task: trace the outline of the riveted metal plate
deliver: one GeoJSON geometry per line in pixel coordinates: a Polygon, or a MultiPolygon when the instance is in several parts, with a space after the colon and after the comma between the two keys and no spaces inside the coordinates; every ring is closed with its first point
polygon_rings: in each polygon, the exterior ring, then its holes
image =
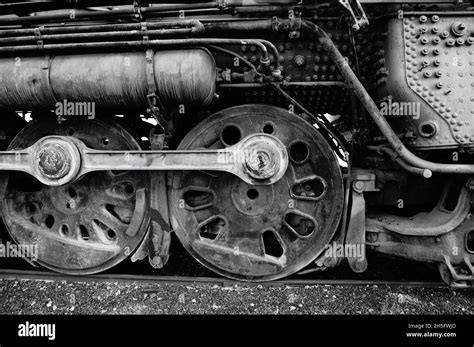
{"type": "MultiPolygon", "coordinates": [[[[424,100],[440,117],[436,122],[444,122],[448,127],[450,133],[437,133],[434,145],[456,144],[465,146],[474,145],[474,131],[471,119],[474,115],[474,38],[471,30],[474,26],[474,17],[457,17],[456,16],[430,15],[405,16],[403,20],[404,51],[407,82],[411,90],[424,100]]],[[[426,146],[428,141],[425,137],[421,136],[414,140],[414,146],[426,146]]]]}

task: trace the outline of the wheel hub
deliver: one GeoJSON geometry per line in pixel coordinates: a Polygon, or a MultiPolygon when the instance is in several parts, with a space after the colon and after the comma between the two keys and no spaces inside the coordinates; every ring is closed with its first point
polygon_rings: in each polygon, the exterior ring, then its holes
{"type": "Polygon", "coordinates": [[[37,147],[38,149],[35,154],[35,162],[36,166],[35,171],[39,174],[37,178],[44,184],[52,186],[58,186],[67,183],[75,178],[80,168],[80,154],[75,144],[72,140],[56,137],[58,136],[48,136],[43,138],[42,138],[37,147]]]}
{"type": "Polygon", "coordinates": [[[37,156],[38,161],[38,165],[42,174],[47,177],[52,179],[57,178],[61,178],[66,175],[70,168],[70,157],[68,157],[64,149],[56,144],[48,145],[41,149],[37,156]]]}
{"type": "Polygon", "coordinates": [[[285,148],[278,139],[268,135],[256,135],[243,142],[245,146],[244,155],[244,165],[249,175],[256,179],[263,180],[275,177],[273,181],[277,181],[285,173],[288,163],[287,154],[285,148]]]}
{"type": "Polygon", "coordinates": [[[230,195],[235,208],[243,214],[250,216],[254,216],[261,215],[269,211],[274,202],[275,198],[274,190],[272,186],[253,186],[241,181],[235,181],[232,187],[230,195]]]}

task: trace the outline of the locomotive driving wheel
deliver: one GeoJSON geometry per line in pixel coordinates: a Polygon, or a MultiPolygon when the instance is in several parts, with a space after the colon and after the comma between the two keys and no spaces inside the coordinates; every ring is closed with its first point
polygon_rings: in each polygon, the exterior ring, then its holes
{"type": "Polygon", "coordinates": [[[331,148],[316,128],[299,117],[282,109],[265,105],[245,105],[223,110],[203,121],[184,138],[178,150],[225,148],[254,133],[265,133],[273,135],[284,144],[289,156],[289,166],[283,178],[270,185],[250,185],[231,174],[222,172],[192,171],[171,173],[170,208],[172,225],[179,239],[188,252],[202,264],[220,274],[234,279],[250,281],[266,281],[285,277],[303,268],[316,258],[330,241],[336,230],[343,210],[343,183],[340,167],[331,148]]]}
{"type": "MultiPolygon", "coordinates": [[[[147,215],[145,189],[149,181],[148,173],[139,171],[103,171],[88,174],[76,181],[62,186],[46,186],[27,174],[19,173],[10,173],[3,205],[2,215],[6,226],[13,240],[20,245],[33,245],[37,250],[37,260],[41,265],[61,273],[82,275],[100,272],[112,267],[130,255],[143,239],[149,220],[147,215]]],[[[46,119],[30,122],[14,139],[10,145],[9,150],[26,148],[44,136],[53,135],[72,136],[81,140],[90,148],[104,150],[139,150],[140,146],[129,133],[115,123],[96,120],[69,120],[59,125],[53,120],[46,119]]]]}

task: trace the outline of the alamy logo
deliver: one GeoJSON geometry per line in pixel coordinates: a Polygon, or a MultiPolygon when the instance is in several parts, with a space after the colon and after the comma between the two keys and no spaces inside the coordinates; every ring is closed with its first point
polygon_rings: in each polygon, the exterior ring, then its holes
{"type": "Polygon", "coordinates": [[[55,340],[55,324],[40,324],[30,323],[27,321],[23,324],[19,324],[18,329],[18,337],[46,337],[50,340],[55,340]]]}
{"type": "Polygon", "coordinates": [[[7,240],[6,244],[0,243],[0,258],[28,258],[35,262],[38,258],[38,244],[22,244],[18,245],[7,240]]]}
{"type": "Polygon", "coordinates": [[[65,99],[63,102],[57,102],[55,105],[55,113],[58,117],[71,116],[85,116],[89,119],[95,119],[95,102],[71,102],[65,99]]]}
{"type": "Polygon", "coordinates": [[[383,101],[380,105],[380,112],[382,116],[406,116],[413,117],[413,119],[420,119],[420,102],[399,102],[393,101],[390,97],[387,101],[383,101]]]}
{"type": "Polygon", "coordinates": [[[334,241],[332,244],[327,244],[325,247],[326,251],[325,252],[325,257],[336,258],[357,258],[359,262],[365,260],[365,244],[344,244],[338,243],[334,241]]]}

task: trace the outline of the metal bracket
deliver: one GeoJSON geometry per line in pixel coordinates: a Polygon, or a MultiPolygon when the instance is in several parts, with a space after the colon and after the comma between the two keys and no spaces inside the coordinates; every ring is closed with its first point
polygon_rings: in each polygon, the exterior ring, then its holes
{"type": "Polygon", "coordinates": [[[464,264],[468,270],[469,270],[470,274],[462,274],[457,271],[454,267],[449,256],[443,254],[444,262],[440,266],[440,272],[442,277],[445,282],[454,287],[467,287],[469,286],[463,282],[474,282],[474,267],[469,258],[467,254],[463,257],[464,264]],[[449,272],[449,276],[445,275],[449,272]]]}
{"type": "Polygon", "coordinates": [[[147,23],[145,22],[141,22],[141,30],[143,39],[142,39],[144,44],[148,46],[150,41],[149,38],[147,28],[147,23]]]}
{"type": "Polygon", "coordinates": [[[363,255],[353,256],[347,256],[348,264],[353,271],[359,273],[365,271],[368,266],[366,255],[366,225],[366,214],[365,201],[363,193],[366,191],[375,191],[379,190],[375,186],[376,175],[372,172],[367,170],[360,170],[356,169],[352,174],[352,187],[351,192],[352,203],[349,222],[345,240],[345,247],[356,247],[356,249],[361,249],[357,247],[364,247],[363,255]]]}
{"type": "Polygon", "coordinates": [[[301,26],[302,24],[301,13],[297,14],[299,15],[294,14],[294,15],[290,17],[289,22],[289,38],[294,39],[296,39],[300,37],[301,26]]]}
{"type": "Polygon", "coordinates": [[[161,128],[163,129],[163,124],[165,124],[165,119],[161,116],[160,111],[165,110],[156,92],[155,76],[154,69],[154,53],[153,49],[148,49],[146,52],[146,74],[148,90],[147,99],[149,107],[148,112],[158,121],[161,128]]]}
{"type": "Polygon", "coordinates": [[[227,3],[224,1],[218,1],[217,4],[217,8],[221,11],[227,9],[227,3]]]}
{"type": "Polygon", "coordinates": [[[35,37],[36,37],[38,42],[41,41],[42,41],[41,30],[44,27],[37,27],[39,28],[35,28],[34,31],[35,37]]]}
{"type": "Polygon", "coordinates": [[[142,16],[141,5],[139,1],[134,1],[133,4],[133,13],[137,19],[142,20],[142,16]]]}
{"type": "Polygon", "coordinates": [[[354,23],[352,27],[355,31],[357,31],[369,24],[369,20],[362,7],[359,0],[352,0],[353,4],[352,3],[351,5],[351,0],[339,0],[339,2],[349,13],[354,23]]]}

